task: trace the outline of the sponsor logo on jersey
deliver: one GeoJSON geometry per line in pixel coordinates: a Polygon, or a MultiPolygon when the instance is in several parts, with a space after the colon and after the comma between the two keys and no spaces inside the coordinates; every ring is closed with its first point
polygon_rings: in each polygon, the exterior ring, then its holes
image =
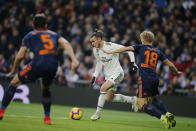
{"type": "Polygon", "coordinates": [[[105,57],[101,57],[101,61],[104,62],[108,62],[112,60],[111,58],[109,59],[108,59],[105,57]]]}

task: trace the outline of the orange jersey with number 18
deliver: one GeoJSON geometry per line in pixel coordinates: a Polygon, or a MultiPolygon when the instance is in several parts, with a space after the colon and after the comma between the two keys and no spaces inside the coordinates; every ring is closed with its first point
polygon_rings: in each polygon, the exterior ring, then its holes
{"type": "Polygon", "coordinates": [[[140,44],[142,45],[134,45],[133,47],[136,53],[137,51],[138,55],[138,65],[140,73],[145,73],[145,72],[149,74],[156,74],[156,68],[158,61],[159,60],[164,61],[166,58],[164,54],[159,50],[150,45],[146,45],[140,44]]]}
{"type": "Polygon", "coordinates": [[[158,94],[159,77],[157,73],[156,72],[156,68],[158,61],[159,60],[164,61],[166,58],[166,56],[159,50],[150,45],[145,45],[142,44],[138,45],[134,45],[133,47],[135,52],[138,53],[138,66],[139,70],[138,87],[138,91],[137,96],[141,98],[146,97],[154,96],[158,94]]]}

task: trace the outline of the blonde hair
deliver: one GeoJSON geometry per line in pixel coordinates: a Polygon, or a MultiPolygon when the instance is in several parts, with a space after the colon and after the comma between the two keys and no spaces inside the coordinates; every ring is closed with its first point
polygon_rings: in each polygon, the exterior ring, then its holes
{"type": "Polygon", "coordinates": [[[142,39],[147,42],[152,43],[154,40],[154,34],[150,31],[143,31],[140,35],[140,39],[142,39]]]}

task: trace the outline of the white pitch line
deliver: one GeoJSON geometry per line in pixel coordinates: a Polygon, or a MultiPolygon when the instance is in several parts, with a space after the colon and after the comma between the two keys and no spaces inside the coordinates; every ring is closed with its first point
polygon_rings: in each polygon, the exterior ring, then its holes
{"type": "MultiPolygon", "coordinates": [[[[28,116],[14,115],[5,115],[5,117],[18,117],[31,118],[40,118],[40,119],[44,117],[34,116],[28,116]]],[[[69,119],[66,117],[50,117],[53,119],[69,119]]]]}

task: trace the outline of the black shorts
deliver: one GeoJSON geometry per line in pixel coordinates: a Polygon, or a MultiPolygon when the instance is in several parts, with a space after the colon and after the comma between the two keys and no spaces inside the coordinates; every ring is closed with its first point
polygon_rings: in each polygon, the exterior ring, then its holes
{"type": "Polygon", "coordinates": [[[43,68],[35,67],[35,65],[34,67],[31,63],[27,65],[26,68],[25,68],[22,70],[18,72],[18,75],[19,79],[23,84],[32,82],[38,79],[39,78],[43,78],[43,83],[44,81],[45,85],[47,85],[51,84],[54,77],[55,77],[56,71],[58,69],[52,68],[49,70],[43,70],[43,68]]]}

